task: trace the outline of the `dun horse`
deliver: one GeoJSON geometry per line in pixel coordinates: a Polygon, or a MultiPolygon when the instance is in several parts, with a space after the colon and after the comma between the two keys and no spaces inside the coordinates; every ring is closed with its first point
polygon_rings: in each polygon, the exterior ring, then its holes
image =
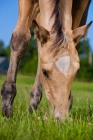
{"type": "Polygon", "coordinates": [[[76,48],[77,44],[81,38],[85,38],[87,33],[88,29],[92,22],[88,24],[84,25],[86,21],[88,10],[91,0],[84,0],[86,1],[81,0],[75,1],[77,0],[50,0],[52,1],[46,0],[19,0],[19,15],[17,24],[13,32],[11,40],[11,53],[10,62],[8,70],[6,79],[2,87],[1,93],[2,97],[2,109],[3,115],[8,117],[12,116],[12,106],[14,99],[16,95],[16,79],[19,63],[21,58],[25,52],[27,48],[28,43],[31,37],[30,30],[34,26],[34,32],[38,47],[38,68],[36,77],[35,82],[30,95],[31,96],[31,100],[29,108],[29,112],[33,108],[36,110],[40,101],[42,97],[42,86],[45,88],[46,96],[51,106],[52,112],[55,118],[61,120],[65,118],[72,104],[71,85],[76,74],[80,67],[78,53],[76,48]]]}

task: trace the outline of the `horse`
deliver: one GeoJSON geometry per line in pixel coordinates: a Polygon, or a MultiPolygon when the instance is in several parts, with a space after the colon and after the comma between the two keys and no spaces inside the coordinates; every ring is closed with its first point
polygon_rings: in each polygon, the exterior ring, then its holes
{"type": "Polygon", "coordinates": [[[30,102],[29,111],[32,111],[32,108],[36,110],[37,109],[42,97],[42,85],[45,89],[46,97],[50,104],[52,112],[55,118],[60,121],[64,119],[67,115],[72,105],[73,97],[71,91],[71,87],[76,74],[80,67],[80,62],[77,49],[78,43],[81,38],[85,38],[88,30],[93,21],[85,25],[89,7],[91,0],[84,0],[86,1],[81,0],[75,1],[77,0],[50,0],[52,1],[46,0],[18,0],[19,12],[18,17],[18,21],[12,35],[11,40],[11,51],[9,67],[7,73],[6,79],[3,85],[1,90],[2,102],[2,112],[3,116],[10,117],[13,115],[13,111],[12,107],[14,99],[16,95],[17,90],[16,89],[16,78],[20,61],[27,48],[29,41],[31,37],[30,29],[34,27],[34,35],[37,41],[38,51],[38,67],[36,76],[35,80],[30,96],[30,102]]]}

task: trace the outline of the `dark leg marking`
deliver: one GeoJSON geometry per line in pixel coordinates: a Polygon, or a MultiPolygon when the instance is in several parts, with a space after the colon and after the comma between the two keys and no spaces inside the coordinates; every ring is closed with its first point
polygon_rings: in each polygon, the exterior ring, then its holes
{"type": "Polygon", "coordinates": [[[14,99],[16,95],[16,87],[15,83],[11,83],[5,82],[2,87],[1,91],[2,101],[2,112],[3,116],[11,117],[13,115],[12,108],[12,104],[14,99]]]}
{"type": "Polygon", "coordinates": [[[40,83],[38,86],[34,86],[31,92],[30,96],[31,100],[29,108],[29,112],[32,112],[32,107],[35,111],[36,109],[37,111],[38,105],[40,102],[42,98],[42,87],[40,83]]]}

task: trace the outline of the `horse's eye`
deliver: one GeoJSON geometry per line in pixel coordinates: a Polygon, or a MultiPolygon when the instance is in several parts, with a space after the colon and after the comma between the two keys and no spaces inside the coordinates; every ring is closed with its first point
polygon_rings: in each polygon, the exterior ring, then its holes
{"type": "Polygon", "coordinates": [[[46,71],[43,67],[42,69],[42,73],[43,71],[44,76],[48,78],[49,76],[47,70],[46,71]]]}

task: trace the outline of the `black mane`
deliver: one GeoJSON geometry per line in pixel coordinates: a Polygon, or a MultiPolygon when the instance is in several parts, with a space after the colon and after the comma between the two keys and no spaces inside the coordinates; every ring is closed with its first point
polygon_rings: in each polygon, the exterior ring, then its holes
{"type": "Polygon", "coordinates": [[[62,31],[62,23],[60,13],[60,0],[52,0],[53,2],[54,8],[52,13],[51,18],[54,16],[55,16],[55,20],[52,28],[53,32],[57,33],[56,34],[56,39],[53,45],[56,44],[60,45],[62,42],[64,38],[64,35],[62,31]]]}

